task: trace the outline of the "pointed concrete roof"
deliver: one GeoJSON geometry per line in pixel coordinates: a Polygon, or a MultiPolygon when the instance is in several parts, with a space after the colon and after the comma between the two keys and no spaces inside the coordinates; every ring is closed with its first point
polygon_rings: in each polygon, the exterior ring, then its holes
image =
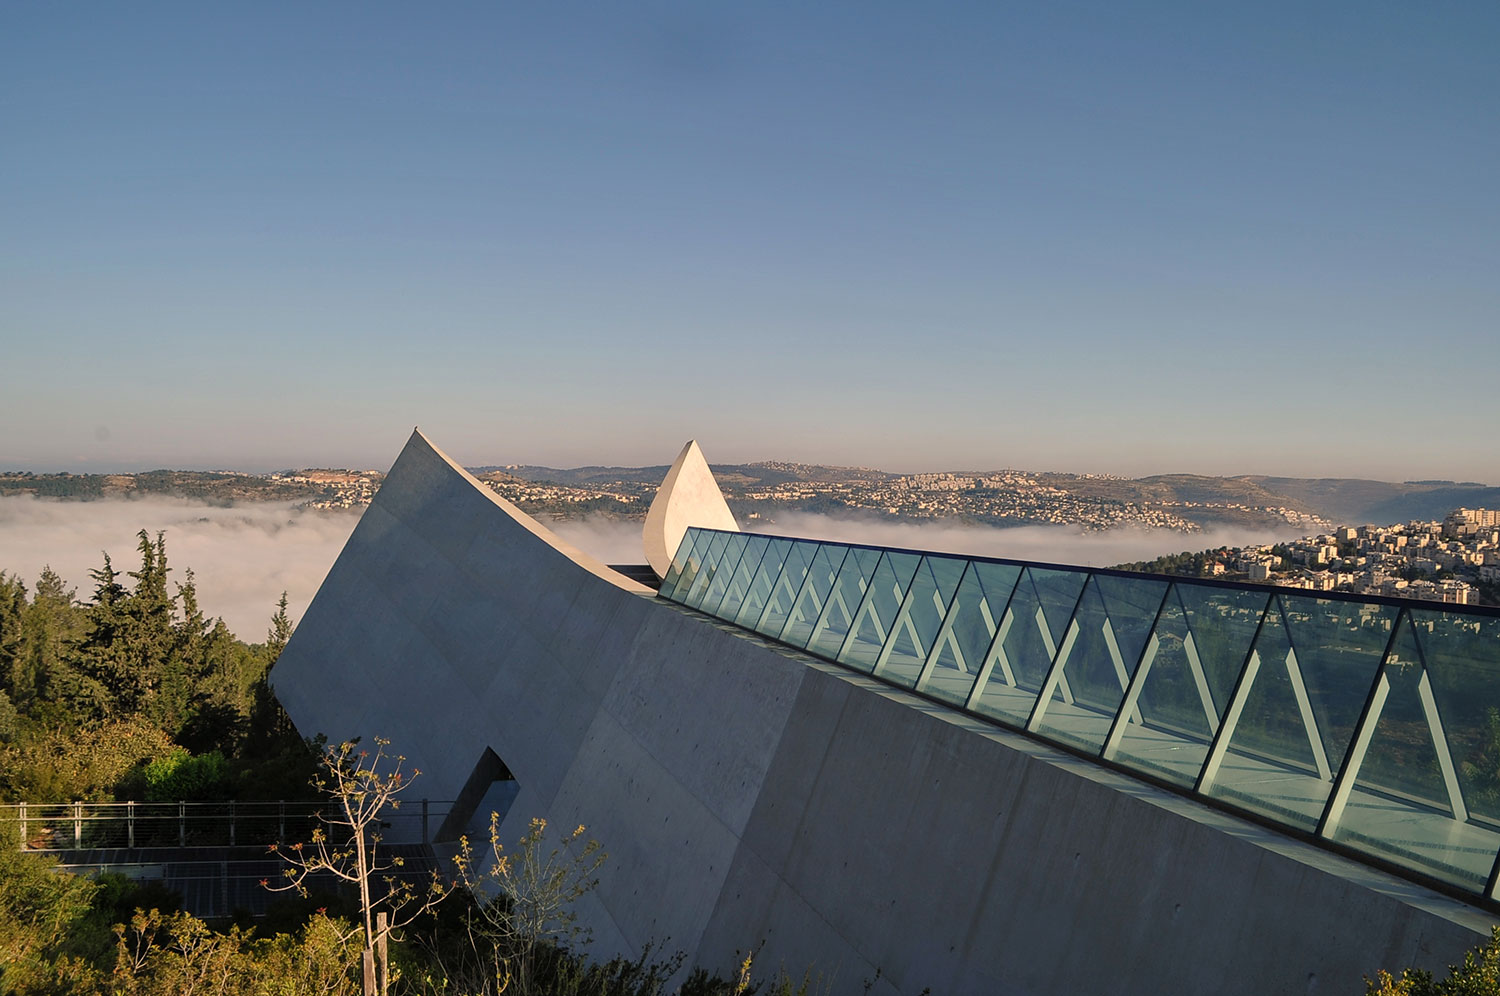
{"type": "Polygon", "coordinates": [[[739,531],[738,525],[727,505],[696,440],[689,440],[667,473],[649,510],[643,532],[645,554],[648,562],[658,577],[664,578],[670,567],[672,558],[688,527],[699,527],[739,531]]]}

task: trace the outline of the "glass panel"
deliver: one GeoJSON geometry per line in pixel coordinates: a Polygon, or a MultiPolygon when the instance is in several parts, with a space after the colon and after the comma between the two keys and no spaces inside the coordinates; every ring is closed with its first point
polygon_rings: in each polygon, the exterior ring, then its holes
{"type": "Polygon", "coordinates": [[[795,541],[786,555],[784,565],[769,594],[765,611],[755,627],[759,633],[778,639],[791,614],[819,545],[810,541],[795,541]]]}
{"type": "Polygon", "coordinates": [[[991,647],[1021,570],[1013,565],[970,562],[929,656],[926,670],[918,684],[917,689],[956,706],[966,703],[982,668],[995,664],[991,647]]]}
{"type": "Polygon", "coordinates": [[[731,576],[724,597],[712,611],[713,615],[733,621],[747,592],[749,584],[757,569],[769,542],[769,538],[762,536],[751,536],[739,563],[731,576]]]}
{"type": "Polygon", "coordinates": [[[780,640],[804,648],[814,626],[827,603],[848,548],[841,545],[824,544],[819,546],[811,561],[805,581],[780,636],[780,640]]]}
{"type": "MultiPolygon", "coordinates": [[[[1331,814],[1336,818],[1333,839],[1453,883],[1483,890],[1500,841],[1500,828],[1470,820],[1460,782],[1460,769],[1454,758],[1455,736],[1449,725],[1461,723],[1459,716],[1446,714],[1433,691],[1439,675],[1451,679],[1452,671],[1426,658],[1409,616],[1401,622],[1372,707],[1373,732],[1365,752],[1351,756],[1356,776],[1345,805],[1331,814]]],[[[1425,612],[1418,626],[1432,628],[1435,614],[1425,612]]]]}
{"type": "Polygon", "coordinates": [[[1094,575],[1085,588],[1060,655],[1058,677],[1037,728],[1061,740],[1094,751],[1102,747],[1147,643],[1167,586],[1165,581],[1094,575]]]}
{"type": "Polygon", "coordinates": [[[699,535],[697,530],[689,528],[684,534],[675,553],[672,561],[659,589],[661,593],[669,597],[678,580],[699,535]]]}
{"type": "Polygon", "coordinates": [[[711,533],[711,540],[702,557],[702,562],[696,577],[686,595],[680,599],[684,604],[695,607],[699,604],[720,567],[723,551],[730,541],[732,533],[711,533]]]}
{"type": "Polygon", "coordinates": [[[868,593],[858,612],[858,620],[836,656],[842,662],[869,672],[874,667],[900,608],[905,591],[920,560],[919,556],[888,551],[881,559],[868,593]]]}
{"type": "Polygon", "coordinates": [[[962,558],[928,556],[921,559],[903,602],[890,639],[883,650],[876,672],[880,676],[909,688],[916,686],[967,564],[962,558]]]}
{"type": "Polygon", "coordinates": [[[738,567],[750,542],[750,537],[742,533],[732,534],[720,554],[713,578],[695,607],[709,614],[716,614],[715,610],[727,591],[734,572],[738,567]]]}
{"type": "Polygon", "coordinates": [[[850,547],[828,597],[828,601],[820,615],[806,644],[810,651],[827,658],[835,659],[862,602],[882,557],[881,551],[850,547]]]}
{"type": "Polygon", "coordinates": [[[1378,669],[1396,610],[1388,606],[1277,594],[1265,618],[1245,673],[1251,683],[1236,728],[1231,731],[1221,766],[1207,786],[1208,794],[1310,830],[1316,827],[1331,789],[1332,771],[1339,765],[1378,669]]]}
{"type": "Polygon", "coordinates": [[[690,529],[684,538],[684,544],[692,540],[693,546],[675,582],[671,588],[664,582],[661,592],[675,601],[680,601],[690,588],[701,567],[702,557],[712,539],[712,535],[696,529],[690,529]]]}
{"type": "Polygon", "coordinates": [[[1140,667],[1144,669],[1134,709],[1126,714],[1116,750],[1106,756],[1142,771],[1188,787],[1194,785],[1232,693],[1234,682],[1247,656],[1269,596],[1261,592],[1178,583],[1172,585],[1140,667]]]}
{"type": "Polygon", "coordinates": [[[1263,591],[1219,588],[1178,582],[1175,589],[1183,607],[1195,654],[1200,662],[1220,719],[1227,707],[1236,682],[1245,664],[1258,628],[1270,602],[1270,597],[1263,591]]]}
{"type": "Polygon", "coordinates": [[[1500,618],[1468,616],[1461,613],[1426,609],[1410,611],[1411,626],[1425,660],[1435,702],[1457,772],[1462,794],[1471,817],[1500,826],[1500,618]]]}
{"type": "Polygon", "coordinates": [[[733,621],[740,626],[754,628],[764,610],[787,556],[793,545],[791,541],[782,539],[771,539],[751,582],[742,605],[733,621]]]}
{"type": "Polygon", "coordinates": [[[971,708],[1016,725],[1025,724],[1063,636],[1080,592],[1088,576],[1086,572],[1025,567],[1000,627],[1003,634],[997,642],[997,652],[981,674],[971,708]]]}

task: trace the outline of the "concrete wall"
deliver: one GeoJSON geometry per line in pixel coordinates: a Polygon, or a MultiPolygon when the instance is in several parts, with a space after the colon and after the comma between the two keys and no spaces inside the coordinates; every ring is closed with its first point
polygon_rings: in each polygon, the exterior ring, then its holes
{"type": "Polygon", "coordinates": [[[738,952],[765,943],[758,964],[822,970],[840,994],[881,973],[874,993],[1317,992],[1360,992],[1360,976],[1381,967],[1453,963],[1487,931],[1489,916],[1449,899],[856,675],[790,652],[663,601],[561,544],[414,434],[298,628],[273,675],[277,693],[302,732],[388,737],[425,772],[414,793],[451,800],[490,746],[517,776],[521,791],[501,830],[505,841],[519,838],[533,815],[567,828],[583,822],[609,851],[599,887],[582,908],[600,956],[659,940],[713,969],[728,970],[738,952]]]}

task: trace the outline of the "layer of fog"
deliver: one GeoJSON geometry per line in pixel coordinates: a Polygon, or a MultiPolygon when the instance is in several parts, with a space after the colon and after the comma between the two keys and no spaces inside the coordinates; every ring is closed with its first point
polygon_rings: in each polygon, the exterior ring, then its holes
{"type": "Polygon", "coordinates": [[[250,503],[225,508],[194,501],[157,497],[79,502],[0,496],[0,570],[23,579],[31,587],[44,566],[49,565],[86,601],[93,593],[90,571],[101,566],[106,551],[120,572],[139,570],[138,531],[165,532],[170,582],[183,583],[187,568],[194,572],[200,605],[208,616],[220,616],[236,635],[249,642],[263,641],[281,592],[286,590],[292,618],[299,619],[358,521],[359,510],[302,510],[285,503],[250,503]]]}
{"type": "MultiPolygon", "coordinates": [[[[93,593],[89,571],[100,566],[106,550],[120,572],[138,569],[137,531],[165,531],[172,580],[181,583],[189,567],[195,572],[200,602],[209,616],[222,616],[233,632],[250,642],[263,639],[280,592],[287,591],[292,618],[299,620],[359,519],[359,510],[304,510],[282,503],[249,503],[226,508],[185,500],[162,498],[77,502],[0,496],[0,570],[22,578],[31,587],[44,565],[49,565],[86,599],[93,593]]],[[[1151,559],[1164,554],[1280,541],[1301,535],[1297,526],[1276,530],[1219,529],[1189,534],[1168,530],[1118,529],[1100,533],[1062,526],[987,527],[936,522],[911,523],[781,512],[774,523],[755,523],[754,529],[790,536],[1057,563],[1102,566],[1151,559]]],[[[607,564],[641,564],[641,522],[595,518],[547,522],[562,538],[607,564]]]]}
{"type": "MultiPolygon", "coordinates": [[[[1289,524],[1276,529],[1215,528],[1188,534],[1176,530],[1122,527],[1102,532],[1087,532],[1073,526],[1039,526],[996,527],[935,520],[927,522],[901,522],[859,517],[842,517],[811,513],[781,512],[771,521],[749,523],[747,529],[779,535],[950,553],[1099,567],[1149,560],[1168,554],[1281,542],[1303,536],[1305,528],[1289,524]]],[[[641,563],[641,523],[598,518],[548,523],[564,539],[608,564],[641,563]]]]}

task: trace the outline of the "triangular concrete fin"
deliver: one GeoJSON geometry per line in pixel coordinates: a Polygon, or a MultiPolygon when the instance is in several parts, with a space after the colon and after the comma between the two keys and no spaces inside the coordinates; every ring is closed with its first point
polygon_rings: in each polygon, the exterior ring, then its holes
{"type": "Polygon", "coordinates": [[[739,528],[696,441],[688,440],[666,475],[648,512],[643,532],[643,544],[647,561],[658,577],[665,578],[679,543],[689,527],[700,527],[735,531],[739,528]]]}

